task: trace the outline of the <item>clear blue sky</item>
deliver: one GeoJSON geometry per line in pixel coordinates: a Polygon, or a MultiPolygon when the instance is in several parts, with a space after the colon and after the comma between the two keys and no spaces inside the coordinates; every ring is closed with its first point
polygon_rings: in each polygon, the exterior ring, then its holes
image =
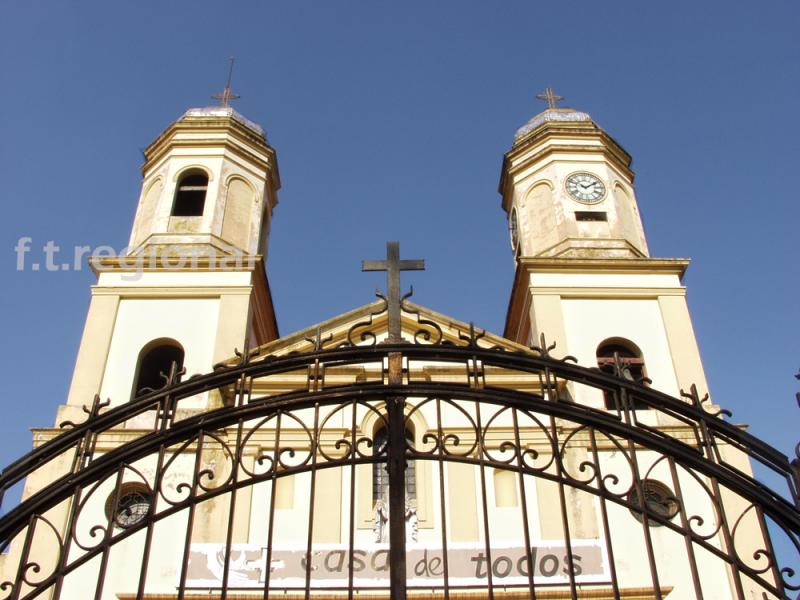
{"type": "Polygon", "coordinates": [[[503,153],[510,147],[515,129],[543,107],[533,96],[550,83],[569,105],[588,112],[633,155],[638,198],[653,256],[693,258],[686,282],[690,307],[714,398],[759,435],[788,454],[800,437],[800,413],[793,397],[798,388],[798,256],[800,43],[798,2],[487,2],[483,1],[369,2],[5,2],[0,23],[0,171],[2,195],[0,266],[5,284],[2,297],[3,435],[0,462],[4,465],[30,448],[30,427],[51,425],[57,405],[65,400],[88,303],[92,272],[17,272],[14,245],[20,236],[31,236],[35,249],[50,239],[63,248],[126,244],[139,192],[141,149],[189,107],[206,105],[224,83],[228,55],[237,56],[234,87],[242,96],[236,109],[264,126],[278,155],[283,184],[273,222],[268,271],[282,333],[287,333],[370,301],[380,276],[360,273],[360,259],[381,257],[386,239],[399,239],[405,257],[426,259],[428,271],[407,276],[419,303],[501,334],[514,268],[497,185],[503,153]]]}

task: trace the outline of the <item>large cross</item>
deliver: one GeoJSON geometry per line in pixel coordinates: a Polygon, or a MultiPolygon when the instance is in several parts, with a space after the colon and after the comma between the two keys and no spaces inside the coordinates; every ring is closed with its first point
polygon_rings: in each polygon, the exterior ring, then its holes
{"type": "Polygon", "coordinates": [[[557,108],[557,102],[565,98],[554,94],[552,87],[548,85],[544,93],[536,95],[536,98],[546,101],[548,104],[548,108],[551,109],[557,108]]]}
{"type": "Polygon", "coordinates": [[[387,271],[387,297],[389,328],[389,342],[398,342],[402,341],[401,332],[400,307],[401,300],[400,291],[400,271],[407,270],[425,270],[424,260],[400,260],[399,242],[390,240],[387,244],[387,260],[368,260],[362,261],[362,271],[387,271]]]}
{"type": "Polygon", "coordinates": [[[219,100],[220,107],[228,107],[231,100],[235,100],[240,98],[240,95],[232,93],[231,86],[232,73],[234,62],[234,57],[230,57],[230,62],[228,78],[224,90],[220,93],[212,96],[213,99],[219,100]]]}

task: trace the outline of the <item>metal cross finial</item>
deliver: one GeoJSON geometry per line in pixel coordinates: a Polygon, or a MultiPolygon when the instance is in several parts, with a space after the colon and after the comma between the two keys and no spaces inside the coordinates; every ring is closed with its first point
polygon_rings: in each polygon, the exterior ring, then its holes
{"type": "Polygon", "coordinates": [[[425,270],[424,260],[400,260],[399,242],[391,241],[387,243],[387,260],[362,261],[362,271],[387,271],[387,300],[389,324],[389,342],[398,342],[402,340],[401,334],[400,311],[401,298],[400,291],[400,271],[407,270],[425,270]]]}
{"type": "Polygon", "coordinates": [[[551,86],[548,85],[544,93],[536,95],[536,98],[546,101],[548,104],[548,108],[551,109],[557,108],[557,102],[564,99],[564,97],[556,95],[555,94],[551,86]]]}
{"type": "Polygon", "coordinates": [[[225,88],[221,93],[213,95],[212,98],[218,100],[221,107],[225,107],[229,106],[230,101],[235,100],[240,98],[240,95],[232,93],[231,87],[231,83],[234,61],[234,57],[230,57],[230,62],[228,78],[225,88]]]}

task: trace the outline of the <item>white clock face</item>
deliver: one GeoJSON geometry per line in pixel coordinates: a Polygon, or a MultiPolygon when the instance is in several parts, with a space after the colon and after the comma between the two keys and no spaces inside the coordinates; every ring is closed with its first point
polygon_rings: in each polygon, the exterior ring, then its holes
{"type": "Polygon", "coordinates": [[[511,244],[513,250],[516,250],[518,245],[518,220],[517,213],[516,209],[513,209],[511,215],[509,225],[511,244]]]}
{"type": "Polygon", "coordinates": [[[602,200],[606,193],[606,189],[603,183],[595,175],[585,172],[578,172],[568,176],[566,180],[566,190],[572,198],[580,202],[589,204],[598,202],[602,200]]]}

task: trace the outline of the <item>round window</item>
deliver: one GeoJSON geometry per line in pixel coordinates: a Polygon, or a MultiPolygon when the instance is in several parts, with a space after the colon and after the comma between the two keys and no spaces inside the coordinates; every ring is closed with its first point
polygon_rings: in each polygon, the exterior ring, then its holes
{"type": "MultiPolygon", "coordinates": [[[[669,520],[673,518],[678,514],[679,508],[678,500],[667,486],[659,482],[648,479],[644,479],[641,484],[641,489],[644,496],[644,503],[640,497],[639,491],[636,487],[629,493],[628,500],[632,505],[641,509],[644,505],[649,513],[663,518],[669,520]]],[[[642,521],[642,510],[632,510],[631,512],[637,520],[642,521]]],[[[662,525],[656,521],[648,521],[653,527],[662,525]]]]}
{"type": "Polygon", "coordinates": [[[151,498],[151,494],[148,488],[141,484],[123,484],[120,489],[119,494],[119,500],[115,501],[113,493],[106,505],[106,510],[110,518],[112,518],[114,524],[122,528],[128,528],[142,521],[147,515],[150,508],[151,498]]]}

